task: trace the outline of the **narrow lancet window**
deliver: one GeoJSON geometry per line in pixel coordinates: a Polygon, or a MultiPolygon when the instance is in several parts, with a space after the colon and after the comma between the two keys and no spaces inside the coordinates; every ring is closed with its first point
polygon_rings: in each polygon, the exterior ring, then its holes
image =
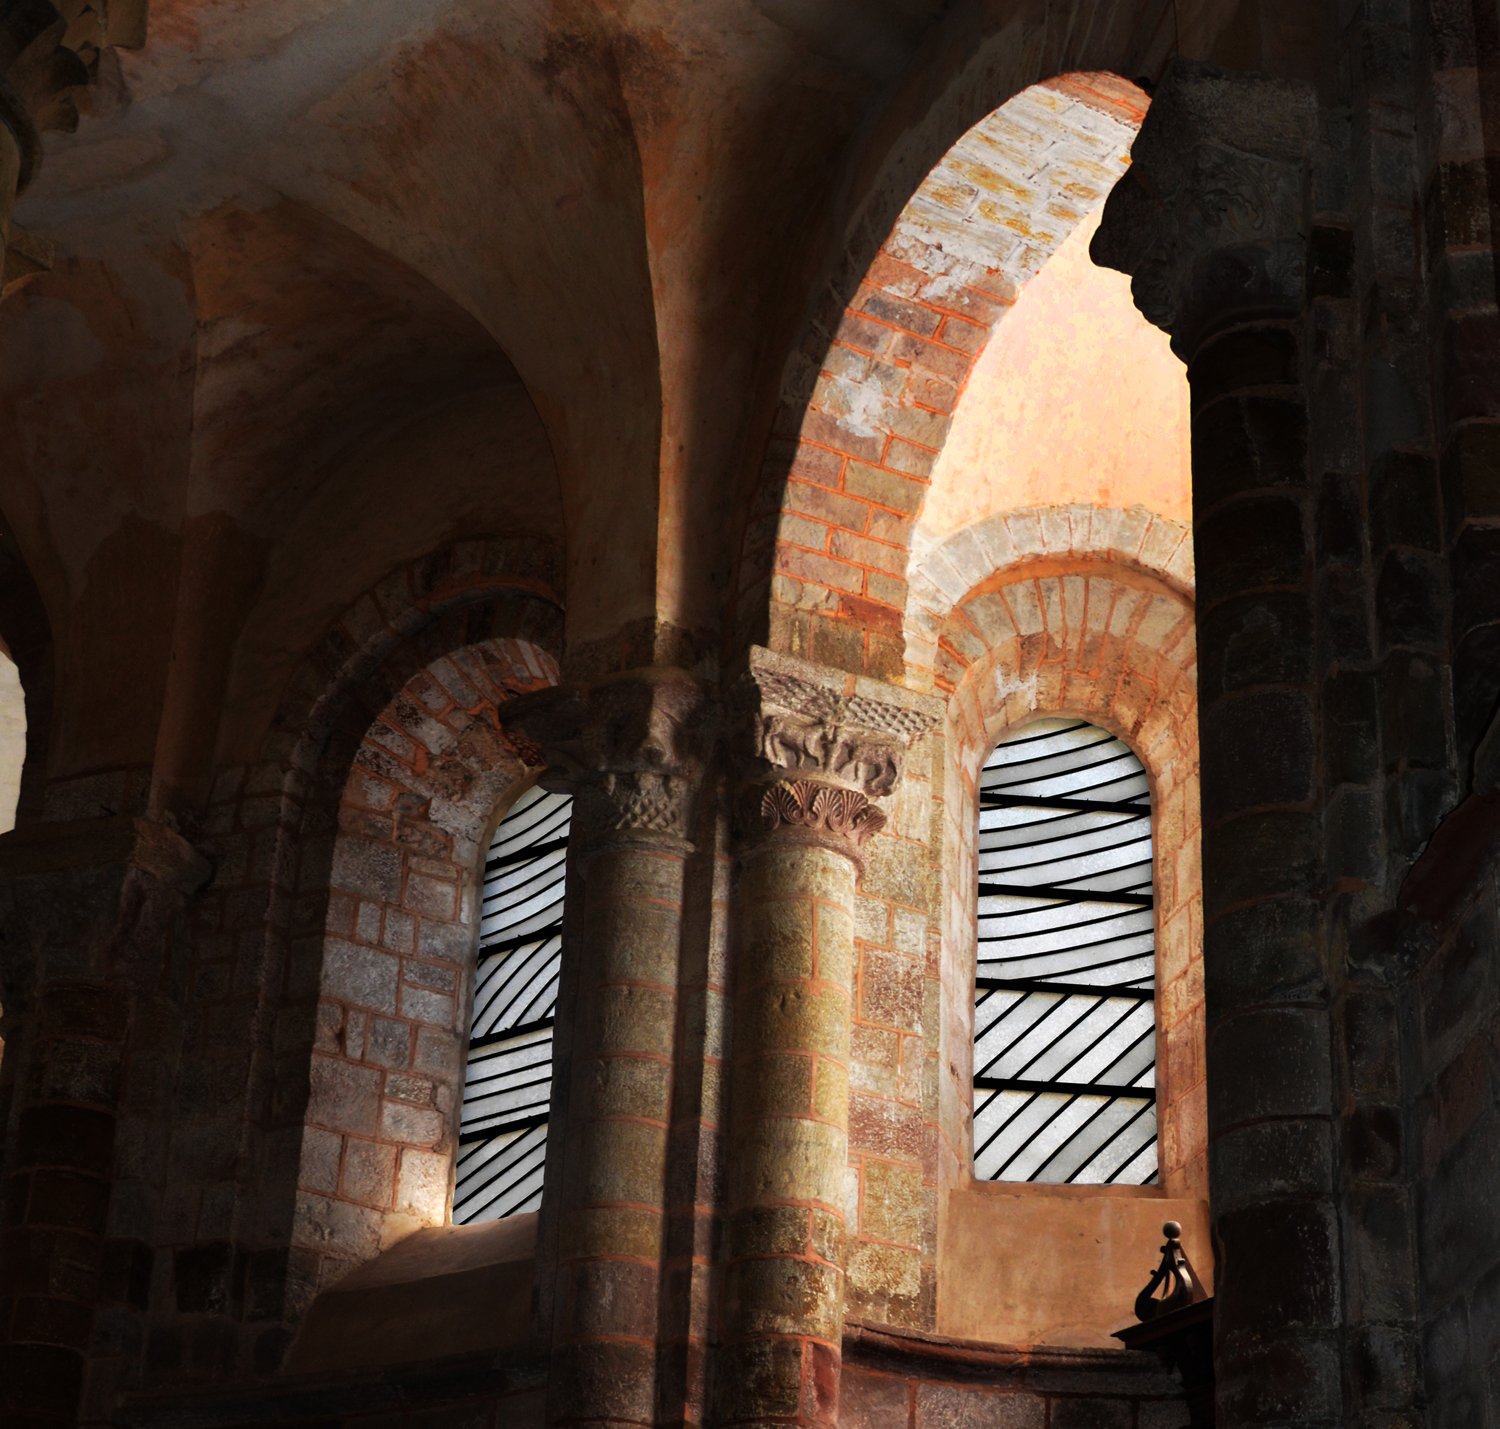
{"type": "Polygon", "coordinates": [[[572,798],[534,788],[518,799],[499,826],[486,860],[479,947],[453,1207],[454,1223],[486,1221],[537,1209],[541,1200],[552,1070],[553,1040],[560,968],[565,869],[572,798]]]}
{"type": "Polygon", "coordinates": [[[1077,719],[1049,718],[1028,724],[1002,739],[981,772],[978,842],[978,957],[975,1000],[974,1113],[975,1176],[980,1179],[1085,1184],[1146,1184],[1157,1178],[1155,968],[1151,807],[1148,776],[1129,746],[1107,732],[1077,719]]]}

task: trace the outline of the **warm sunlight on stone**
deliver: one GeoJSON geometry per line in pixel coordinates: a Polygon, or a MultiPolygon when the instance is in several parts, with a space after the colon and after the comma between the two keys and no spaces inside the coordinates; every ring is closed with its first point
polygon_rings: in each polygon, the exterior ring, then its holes
{"type": "Polygon", "coordinates": [[[1128,276],[1093,265],[1087,248],[1100,220],[1097,212],[1083,220],[1021,294],[983,352],[958,403],[949,437],[938,460],[915,542],[918,551],[991,513],[1024,507],[1076,503],[1122,508],[1139,504],[1160,515],[1186,522],[1191,514],[1188,427],[1188,388],[1184,366],[1171,352],[1167,335],[1144,321],[1132,303],[1128,276]]]}

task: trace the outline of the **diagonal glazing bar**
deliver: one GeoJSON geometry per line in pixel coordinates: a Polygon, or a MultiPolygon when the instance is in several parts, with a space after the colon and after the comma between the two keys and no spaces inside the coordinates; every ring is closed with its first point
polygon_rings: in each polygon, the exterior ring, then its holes
{"type": "Polygon", "coordinates": [[[477,964],[453,1206],[455,1224],[473,1223],[534,1210],[540,1205],[552,1076],[552,1048],[561,955],[561,934],[572,797],[535,788],[522,795],[498,826],[487,857],[481,900],[481,944],[477,964]]]}
{"type": "Polygon", "coordinates": [[[979,920],[975,990],[974,1115],[975,1173],[986,1178],[1082,1183],[1150,1183],[1156,1176],[1153,871],[1150,785],[1144,769],[1129,747],[1108,732],[1078,720],[1044,718],[999,743],[980,776],[976,890],[979,920]]]}

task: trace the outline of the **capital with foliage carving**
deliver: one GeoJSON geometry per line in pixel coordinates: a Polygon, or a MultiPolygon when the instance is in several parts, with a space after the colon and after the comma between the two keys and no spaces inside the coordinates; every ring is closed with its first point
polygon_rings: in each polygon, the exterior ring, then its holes
{"type": "Polygon", "coordinates": [[[939,721],[930,698],[754,647],[747,668],[735,684],[733,693],[738,751],[752,779],[806,777],[854,790],[874,799],[894,792],[903,770],[906,752],[939,721]]]}
{"type": "Polygon", "coordinates": [[[52,266],[52,244],[43,236],[23,230],[11,220],[11,206],[29,184],[42,160],[41,134],[51,131],[73,132],[89,103],[88,92],[96,77],[101,52],[109,47],[140,48],[146,41],[148,0],[90,0],[65,4],[60,0],[32,0],[0,6],[0,297],[10,294],[52,266]]]}
{"type": "Polygon", "coordinates": [[[784,830],[841,848],[854,855],[887,823],[886,815],[871,802],[895,792],[910,748],[936,725],[939,717],[931,698],[754,647],[747,668],[732,687],[731,702],[735,727],[733,746],[746,785],[741,802],[741,824],[752,836],[784,830]]]}
{"type": "Polygon", "coordinates": [[[517,699],[500,712],[501,723],[517,749],[530,749],[526,762],[546,761],[543,785],[576,792],[575,826],[586,846],[642,837],[686,841],[691,835],[693,806],[712,734],[713,708],[699,681],[684,671],[663,668],[635,671],[587,685],[564,686],[517,699]]]}
{"type": "Polygon", "coordinates": [[[1129,274],[1135,305],[1149,321],[1171,334],[1178,355],[1189,361],[1202,339],[1224,322],[1297,312],[1304,293],[1309,229],[1307,196],[1310,157],[1318,132],[1318,105],[1311,85],[1177,59],[1167,67],[1132,149],[1132,165],[1111,191],[1089,250],[1094,263],[1129,274]]]}

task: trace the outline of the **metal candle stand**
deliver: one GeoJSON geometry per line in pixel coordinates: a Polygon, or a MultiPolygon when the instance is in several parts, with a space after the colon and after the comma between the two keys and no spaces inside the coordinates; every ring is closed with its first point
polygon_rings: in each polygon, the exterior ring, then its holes
{"type": "Polygon", "coordinates": [[[1154,1351],[1168,1371],[1177,1373],[1182,1380],[1192,1429],[1210,1429],[1214,1424],[1213,1297],[1208,1295],[1180,1243],[1181,1225],[1171,1220],[1162,1227],[1167,1242],[1162,1247],[1162,1261],[1144,1289],[1136,1297],[1134,1309],[1139,1322],[1114,1334],[1128,1349],[1154,1351]]]}

